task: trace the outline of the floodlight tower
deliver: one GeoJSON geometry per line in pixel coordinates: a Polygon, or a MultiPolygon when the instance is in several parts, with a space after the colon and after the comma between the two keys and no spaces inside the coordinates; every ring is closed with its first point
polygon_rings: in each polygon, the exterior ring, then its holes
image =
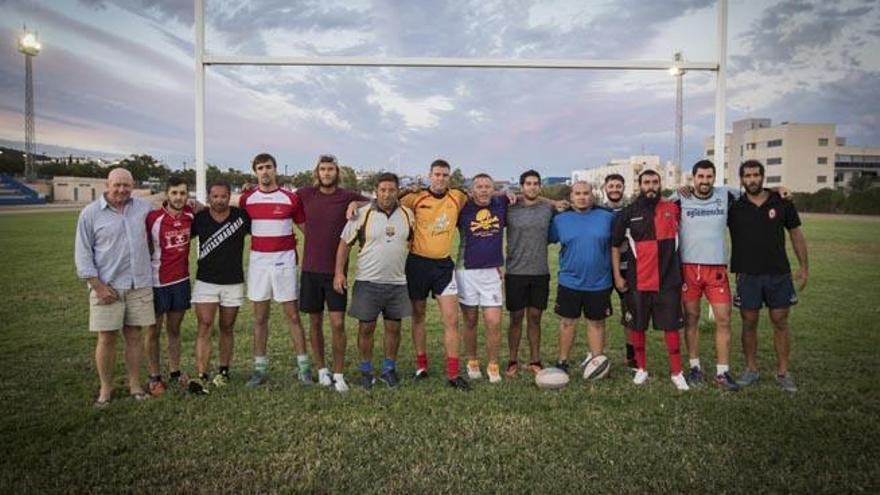
{"type": "Polygon", "coordinates": [[[683,156],[683,75],[687,72],[679,66],[684,61],[681,52],[674,53],[674,65],[669,69],[670,74],[676,78],[675,120],[675,136],[674,163],[677,168],[681,168],[683,156]]]}
{"type": "Polygon", "coordinates": [[[22,35],[18,41],[18,49],[25,56],[26,74],[25,115],[25,177],[29,180],[33,180],[36,174],[34,168],[35,140],[34,109],[34,96],[32,59],[39,54],[41,48],[41,44],[34,33],[28,32],[25,25],[22,35]]]}

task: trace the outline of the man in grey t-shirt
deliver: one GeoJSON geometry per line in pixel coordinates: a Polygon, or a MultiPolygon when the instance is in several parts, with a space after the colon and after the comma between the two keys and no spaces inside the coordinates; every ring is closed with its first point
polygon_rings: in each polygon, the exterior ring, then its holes
{"type": "Polygon", "coordinates": [[[509,208],[507,214],[507,248],[505,282],[505,305],[510,314],[510,324],[508,338],[510,356],[506,371],[507,377],[514,377],[518,370],[518,353],[521,339],[523,318],[526,318],[530,353],[529,370],[536,373],[543,368],[540,358],[541,317],[548,303],[550,277],[547,256],[548,233],[551,220],[555,212],[553,205],[539,196],[541,185],[541,178],[538,172],[529,169],[520,176],[522,198],[509,208]]]}

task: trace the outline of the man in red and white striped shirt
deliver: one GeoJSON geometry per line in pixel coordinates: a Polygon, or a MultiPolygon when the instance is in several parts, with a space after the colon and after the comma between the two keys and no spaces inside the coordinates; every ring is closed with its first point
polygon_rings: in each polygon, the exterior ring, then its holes
{"type": "Polygon", "coordinates": [[[297,300],[297,269],[296,238],[293,229],[295,223],[302,232],[305,216],[302,204],[296,195],[279,187],[276,180],[277,168],[276,161],[271,155],[263,153],[256,156],[252,162],[252,168],[258,180],[258,187],[244,192],[239,200],[239,207],[245,210],[251,219],[251,250],[247,281],[248,297],[254,304],[254,343],[255,371],[247,383],[250,388],[262,385],[267,380],[268,358],[266,354],[270,308],[270,299],[281,304],[290,329],[294,350],[297,355],[298,376],[301,382],[308,384],[312,383],[310,362],[306,349],[305,337],[298,313],[297,300]]]}
{"type": "Polygon", "coordinates": [[[185,384],[187,378],[180,372],[180,327],[186,311],[190,306],[191,292],[189,274],[190,231],[194,215],[188,205],[188,185],[182,177],[170,177],[166,187],[166,199],[161,208],[151,211],[146,218],[146,228],[151,256],[154,308],[156,315],[156,324],[149,327],[145,340],[145,347],[150,375],[149,392],[155,396],[161,395],[166,389],[161,377],[159,339],[164,319],[168,341],[168,354],[171,380],[185,384]]]}

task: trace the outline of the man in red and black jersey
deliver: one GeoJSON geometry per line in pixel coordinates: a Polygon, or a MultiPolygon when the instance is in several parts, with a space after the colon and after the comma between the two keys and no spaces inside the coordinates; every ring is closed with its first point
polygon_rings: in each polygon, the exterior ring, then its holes
{"type": "Polygon", "coordinates": [[[633,203],[626,207],[616,218],[612,235],[612,265],[615,285],[618,290],[624,293],[624,322],[630,333],[635,352],[637,370],[633,382],[640,386],[649,378],[646,370],[645,335],[649,321],[653,319],[653,328],[663,331],[669,357],[672,381],[679,390],[689,390],[681,369],[680,342],[679,330],[683,325],[680,293],[682,284],[681,265],[678,250],[678,235],[680,216],[680,209],[675,203],[661,199],[661,183],[659,174],[652,170],[646,170],[638,176],[640,193],[633,203]],[[625,242],[629,247],[625,260],[628,266],[625,278],[621,272],[621,247],[625,242]]]}

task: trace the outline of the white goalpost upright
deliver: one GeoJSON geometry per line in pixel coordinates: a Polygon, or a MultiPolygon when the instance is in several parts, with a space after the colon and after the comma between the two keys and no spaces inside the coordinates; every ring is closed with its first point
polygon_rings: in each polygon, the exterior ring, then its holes
{"type": "Polygon", "coordinates": [[[352,57],[320,56],[316,57],[280,56],[218,55],[205,53],[205,31],[204,0],[194,0],[195,18],[195,138],[196,193],[199,201],[205,201],[206,193],[205,136],[205,69],[211,65],[308,66],[434,68],[465,68],[583,70],[624,70],[667,71],[674,67],[689,71],[710,71],[716,73],[714,142],[715,157],[721,156],[720,162],[715,164],[717,169],[716,184],[721,186],[725,175],[724,146],[726,97],[727,9],[727,0],[718,0],[716,6],[716,61],[703,62],[666,60],[568,59],[513,59],[422,57],[352,57]]]}

